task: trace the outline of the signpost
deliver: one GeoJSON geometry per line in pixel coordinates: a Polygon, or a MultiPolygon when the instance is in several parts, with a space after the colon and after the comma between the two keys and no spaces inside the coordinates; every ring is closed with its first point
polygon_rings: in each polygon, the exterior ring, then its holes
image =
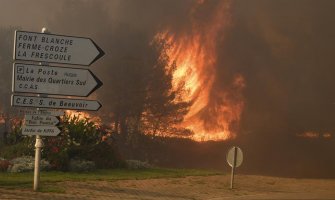
{"type": "Polygon", "coordinates": [[[59,98],[51,98],[46,96],[49,94],[55,95],[76,96],[87,97],[103,84],[90,70],[77,68],[54,67],[48,66],[48,63],[56,63],[74,65],[81,65],[88,66],[103,56],[104,52],[89,38],[59,35],[47,33],[47,29],[43,28],[41,33],[22,31],[15,31],[14,48],[13,60],[32,61],[40,62],[40,65],[26,64],[14,64],[13,73],[12,92],[37,93],[39,96],[30,96],[12,95],[11,102],[12,106],[19,107],[32,107],[38,109],[35,111],[26,111],[25,124],[22,128],[22,135],[36,135],[35,152],[34,187],[35,192],[39,188],[41,150],[43,146],[41,136],[57,136],[61,131],[55,126],[59,121],[55,116],[64,115],[64,111],[60,111],[38,110],[41,108],[96,111],[101,107],[100,103],[94,100],[59,98]]]}
{"type": "Polygon", "coordinates": [[[242,150],[238,147],[233,146],[228,152],[227,155],[227,160],[228,164],[232,167],[231,176],[231,187],[229,188],[233,189],[233,185],[234,179],[235,168],[240,166],[242,164],[243,160],[243,155],[242,150]]]}
{"type": "Polygon", "coordinates": [[[86,69],[72,68],[56,67],[36,65],[23,64],[19,64],[15,63],[13,69],[13,92],[24,92],[29,93],[50,94],[65,95],[78,96],[87,96],[100,87],[102,83],[91,71],[86,69]]]}
{"type": "Polygon", "coordinates": [[[70,36],[56,35],[47,33],[42,33],[22,31],[16,31],[15,34],[14,55],[14,59],[17,60],[35,61],[42,62],[57,63],[77,65],[83,65],[87,66],[90,65],[104,55],[104,52],[89,38],[78,37],[70,36]]]}
{"type": "Polygon", "coordinates": [[[65,114],[65,112],[60,110],[22,110],[24,111],[19,111],[25,113],[27,115],[46,115],[57,116],[61,116],[65,114]]]}
{"type": "Polygon", "coordinates": [[[25,135],[31,135],[48,136],[57,136],[60,132],[60,130],[55,126],[22,126],[22,134],[25,135]]]}
{"type": "Polygon", "coordinates": [[[58,124],[59,123],[59,119],[57,117],[48,115],[25,115],[25,120],[24,118],[25,125],[34,126],[54,126],[58,124]]]}
{"type": "Polygon", "coordinates": [[[11,104],[15,107],[25,107],[46,108],[56,109],[77,110],[96,111],[100,109],[101,105],[98,101],[92,100],[77,99],[59,98],[44,97],[30,96],[12,95],[11,104]]]}

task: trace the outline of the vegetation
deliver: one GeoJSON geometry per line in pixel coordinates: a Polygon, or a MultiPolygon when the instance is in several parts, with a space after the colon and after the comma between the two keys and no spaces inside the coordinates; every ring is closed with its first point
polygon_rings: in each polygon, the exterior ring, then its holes
{"type": "Polygon", "coordinates": [[[86,172],[95,170],[95,163],[91,161],[76,159],[71,159],[68,167],[69,171],[78,172],[86,172]]]}
{"type": "MultiPolygon", "coordinates": [[[[63,116],[60,127],[63,131],[56,137],[43,137],[44,148],[42,150],[42,158],[46,159],[51,165],[50,169],[66,171],[68,170],[77,171],[89,171],[95,168],[112,168],[125,166],[125,162],[121,158],[116,149],[113,140],[105,141],[101,139],[109,133],[106,130],[100,127],[86,118],[79,118],[79,116],[63,116]]],[[[24,136],[20,133],[19,128],[15,128],[11,133],[6,135],[7,139],[7,144],[1,147],[0,156],[4,158],[8,162],[14,165],[15,158],[23,158],[20,160],[25,160],[23,156],[34,156],[34,137],[28,136],[24,136]]],[[[22,164],[21,163],[18,171],[25,171],[31,169],[23,166],[30,166],[31,162],[26,162],[22,164]]],[[[3,161],[2,168],[9,167],[9,165],[5,165],[5,161],[3,161]]],[[[12,166],[16,169],[18,166],[12,166]]],[[[1,169],[4,171],[7,169],[1,169]]]]}
{"type": "MultiPolygon", "coordinates": [[[[167,169],[156,168],[152,169],[139,169],[135,170],[123,169],[117,169],[99,170],[92,172],[80,173],[70,172],[50,171],[41,173],[41,182],[42,192],[44,186],[51,183],[67,181],[97,181],[101,180],[106,181],[142,179],[163,178],[177,178],[189,176],[201,176],[216,175],[221,173],[214,171],[201,170],[187,169],[167,169]]],[[[13,188],[32,188],[33,172],[27,172],[25,173],[0,173],[0,187],[13,188]]],[[[60,188],[52,188],[51,189],[49,185],[48,191],[51,192],[55,191],[58,192],[63,190],[60,188]]]]}
{"type": "MultiPolygon", "coordinates": [[[[171,47],[163,40],[158,39],[154,41],[150,38],[143,36],[140,43],[128,44],[137,46],[128,46],[127,49],[134,49],[134,51],[119,52],[115,52],[113,60],[105,60],[109,65],[109,71],[105,73],[108,77],[104,84],[108,86],[109,92],[100,94],[99,97],[109,103],[103,106],[109,112],[102,115],[103,121],[111,125],[111,130],[124,144],[137,146],[140,135],[149,135],[152,137],[190,135],[191,132],[177,126],[183,119],[189,108],[190,102],[181,101],[181,97],[184,92],[181,87],[174,88],[172,82],[174,72],[177,69],[175,64],[171,64],[168,56],[166,52],[171,47]]],[[[129,38],[137,37],[142,37],[142,35],[134,30],[136,35],[129,35],[129,38]]],[[[108,41],[121,40],[123,38],[114,38],[108,41]]],[[[124,31],[130,34],[129,31],[124,31]]]]}

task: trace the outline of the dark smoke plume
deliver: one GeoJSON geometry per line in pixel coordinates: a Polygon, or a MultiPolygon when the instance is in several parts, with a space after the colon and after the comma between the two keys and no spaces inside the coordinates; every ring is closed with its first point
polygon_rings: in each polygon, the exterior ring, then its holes
{"type": "MultiPolygon", "coordinates": [[[[219,53],[216,78],[214,90],[224,90],[234,74],[241,74],[245,79],[246,86],[243,93],[245,104],[236,141],[246,152],[246,160],[244,170],[261,173],[267,170],[271,174],[271,169],[279,171],[291,160],[293,167],[286,174],[292,174],[306,170],[306,173],[313,174],[316,170],[334,173],[335,161],[334,157],[335,117],[335,94],[333,88],[335,84],[335,62],[334,58],[335,46],[335,19],[334,15],[335,1],[327,0],[318,1],[312,0],[299,1],[285,0],[258,0],[248,1],[237,0],[231,1],[230,14],[231,21],[228,29],[223,30],[224,38],[218,42],[217,47],[219,53]],[[295,136],[308,131],[332,133],[330,139],[319,138],[315,140],[302,138],[295,136]],[[265,167],[263,163],[275,163],[265,167]]],[[[104,82],[104,86],[98,90],[94,98],[98,98],[104,106],[98,114],[104,114],[109,112],[111,100],[109,90],[113,83],[113,78],[117,78],[119,70],[133,60],[146,60],[149,44],[156,33],[167,26],[178,34],[178,30],[190,27],[189,13],[194,1],[188,0],[143,0],[139,1],[127,0],[109,1],[105,0],[55,1],[29,0],[2,0],[0,10],[0,27],[19,26],[22,30],[39,31],[45,25],[54,33],[92,37],[107,55],[89,68],[104,82]]],[[[0,46],[1,76],[1,105],[8,106],[11,85],[9,76],[12,58],[7,58],[12,49],[11,43],[7,42],[7,47],[0,46]]],[[[217,0],[205,2],[205,6],[198,17],[205,24],[217,0]]],[[[1,43],[5,38],[0,38],[1,43]]]]}

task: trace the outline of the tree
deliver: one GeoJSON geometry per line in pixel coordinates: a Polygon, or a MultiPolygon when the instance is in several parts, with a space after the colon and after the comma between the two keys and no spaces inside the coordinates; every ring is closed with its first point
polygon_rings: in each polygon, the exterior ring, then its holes
{"type": "Polygon", "coordinates": [[[6,138],[11,137],[9,133],[13,124],[13,120],[17,117],[15,112],[10,106],[11,82],[12,66],[13,39],[15,30],[19,28],[16,27],[0,27],[0,76],[1,74],[0,83],[0,123],[3,122],[4,124],[4,132],[0,134],[0,139],[3,139],[3,142],[6,143],[6,138]]]}
{"type": "Polygon", "coordinates": [[[152,67],[148,77],[147,92],[147,99],[145,106],[145,110],[143,113],[144,124],[146,125],[146,132],[154,136],[158,135],[163,136],[186,134],[185,130],[176,126],[178,123],[182,122],[184,116],[187,112],[191,102],[180,101],[180,97],[184,91],[181,87],[174,89],[172,84],[173,78],[173,74],[176,69],[176,65],[173,62],[172,66],[169,66],[169,58],[166,52],[169,48],[165,41],[161,39],[158,39],[153,41],[151,45],[153,49],[151,57],[155,59],[151,63],[152,67]]]}

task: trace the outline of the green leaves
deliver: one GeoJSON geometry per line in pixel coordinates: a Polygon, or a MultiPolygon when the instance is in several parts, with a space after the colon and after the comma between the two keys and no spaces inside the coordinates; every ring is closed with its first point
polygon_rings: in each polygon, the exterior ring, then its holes
{"type": "Polygon", "coordinates": [[[98,144],[101,140],[102,134],[98,129],[99,127],[93,122],[88,119],[90,118],[81,118],[75,115],[71,117],[69,116],[65,116],[63,120],[64,124],[63,125],[63,129],[64,133],[68,134],[68,140],[71,146],[72,145],[78,146],[81,145],[98,144]]]}

